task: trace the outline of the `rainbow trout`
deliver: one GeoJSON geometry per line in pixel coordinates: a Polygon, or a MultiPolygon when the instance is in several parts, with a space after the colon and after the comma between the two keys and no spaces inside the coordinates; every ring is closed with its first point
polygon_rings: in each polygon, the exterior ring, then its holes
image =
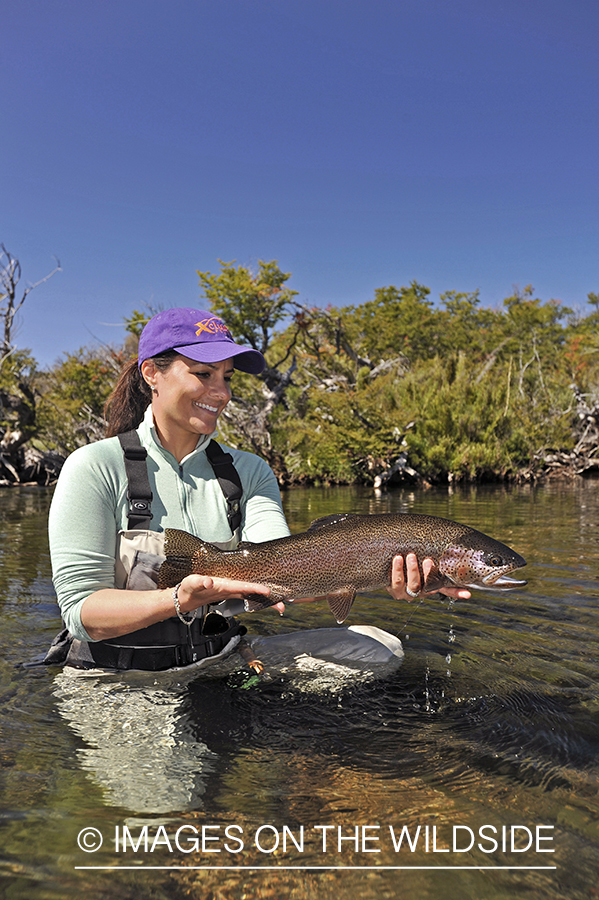
{"type": "Polygon", "coordinates": [[[269,597],[255,594],[244,598],[245,611],[257,611],[280,601],[325,595],[332,613],[340,624],[347,617],[357,592],[375,591],[390,586],[392,557],[413,552],[418,558],[423,592],[436,591],[443,587],[459,587],[503,591],[523,586],[527,583],[510,578],[507,574],[526,565],[525,559],[502,543],[470,527],[445,519],[423,515],[371,515],[339,514],[315,520],[306,532],[261,543],[241,542],[234,551],[223,551],[181,530],[165,529],[165,561],[160,568],[159,588],[173,586],[192,573],[243,580],[268,585],[271,590],[269,597]],[[434,560],[434,567],[425,581],[421,562],[426,558],[434,560]]]}

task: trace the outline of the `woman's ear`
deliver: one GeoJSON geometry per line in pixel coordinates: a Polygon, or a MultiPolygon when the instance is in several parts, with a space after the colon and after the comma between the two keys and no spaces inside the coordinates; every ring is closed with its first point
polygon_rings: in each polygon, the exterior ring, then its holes
{"type": "Polygon", "coordinates": [[[154,391],[156,387],[155,383],[156,375],[158,370],[153,360],[147,358],[141,365],[140,370],[142,376],[152,391],[154,391]]]}

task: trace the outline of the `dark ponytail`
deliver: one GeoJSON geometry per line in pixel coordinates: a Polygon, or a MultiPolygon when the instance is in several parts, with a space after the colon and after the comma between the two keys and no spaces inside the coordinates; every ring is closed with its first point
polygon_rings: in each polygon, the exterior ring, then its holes
{"type": "MultiPolygon", "coordinates": [[[[104,412],[107,423],[106,437],[112,437],[136,429],[142,422],[146,409],[150,405],[152,397],[152,391],[140,372],[137,359],[133,359],[125,365],[117,383],[105,405],[104,412]]],[[[173,350],[169,350],[152,358],[157,368],[165,372],[180,354],[173,350]]]]}

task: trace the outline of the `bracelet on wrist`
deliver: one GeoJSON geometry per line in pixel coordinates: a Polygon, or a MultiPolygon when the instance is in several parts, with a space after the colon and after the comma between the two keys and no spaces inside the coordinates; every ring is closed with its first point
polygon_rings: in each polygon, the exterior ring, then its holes
{"type": "Polygon", "coordinates": [[[173,588],[172,597],[177,616],[184,624],[190,627],[196,618],[197,614],[197,609],[194,609],[191,613],[187,614],[183,613],[181,609],[178,597],[178,591],[181,585],[181,581],[173,588]]]}

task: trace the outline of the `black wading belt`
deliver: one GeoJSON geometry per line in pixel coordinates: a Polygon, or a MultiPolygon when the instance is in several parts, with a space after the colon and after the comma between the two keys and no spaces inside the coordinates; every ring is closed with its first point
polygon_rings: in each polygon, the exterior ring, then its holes
{"type": "MultiPolygon", "coordinates": [[[[101,667],[121,670],[136,669],[155,671],[188,665],[221,652],[233,636],[245,634],[247,629],[234,619],[213,613],[203,616],[198,616],[189,628],[176,617],[119,637],[97,642],[86,642],[73,639],[66,629],[57,636],[43,662],[51,665],[65,663],[73,667],[87,669],[101,667]]],[[[136,430],[118,436],[123,449],[128,485],[128,529],[147,529],[152,518],[151,503],[153,498],[147,471],[147,451],[142,446],[136,430]]],[[[240,500],[243,492],[239,475],[234,467],[232,456],[224,452],[218,443],[212,439],[205,451],[227,503],[227,518],[233,535],[241,524],[240,500]]]]}

